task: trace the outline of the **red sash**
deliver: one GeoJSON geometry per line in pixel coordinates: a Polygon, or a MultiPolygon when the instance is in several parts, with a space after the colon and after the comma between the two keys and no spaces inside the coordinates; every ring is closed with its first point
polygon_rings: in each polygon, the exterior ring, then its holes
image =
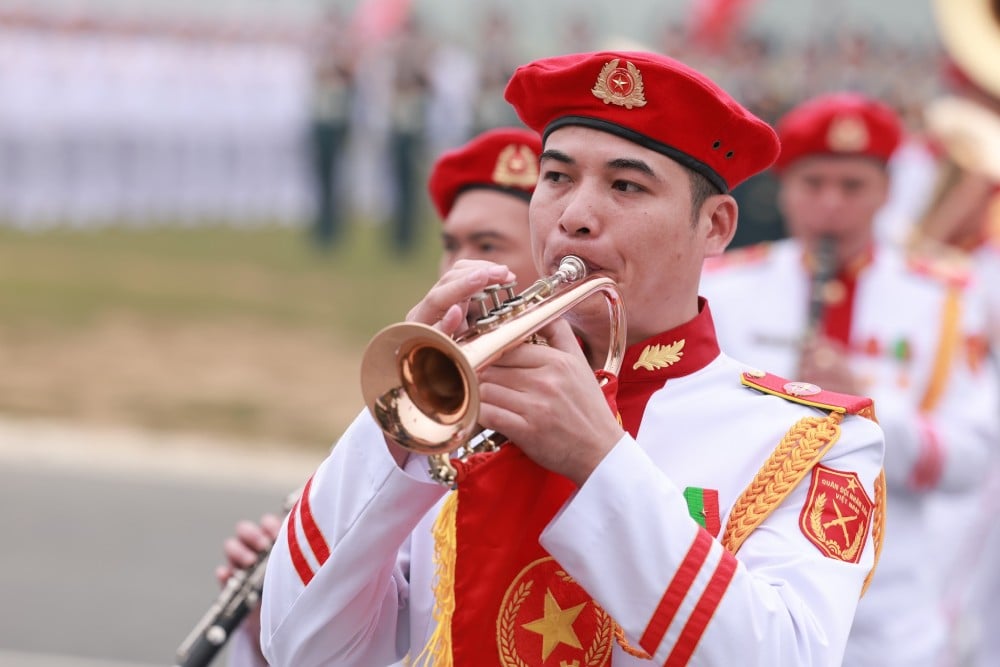
{"type": "MultiPolygon", "coordinates": [[[[495,453],[474,456],[461,465],[456,519],[455,608],[451,626],[452,652],[455,667],[479,667],[553,664],[605,665],[609,661],[614,630],[611,619],[538,543],[542,531],[577,488],[570,480],[537,466],[516,446],[508,445],[495,453]]],[[[615,411],[616,378],[612,378],[602,387],[610,407],[615,411]]]]}

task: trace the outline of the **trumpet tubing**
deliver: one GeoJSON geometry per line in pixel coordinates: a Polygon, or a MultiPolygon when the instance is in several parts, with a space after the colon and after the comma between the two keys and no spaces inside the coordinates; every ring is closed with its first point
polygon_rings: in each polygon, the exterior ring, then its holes
{"type": "Polygon", "coordinates": [[[474,300],[480,311],[470,328],[453,338],[427,325],[416,323],[401,323],[390,326],[378,333],[366,348],[361,367],[363,397],[371,413],[385,434],[408,450],[433,456],[432,467],[447,467],[447,455],[465,445],[483,429],[477,424],[480,402],[476,372],[494,362],[511,347],[530,341],[539,330],[589,297],[599,294],[605,298],[609,314],[610,342],[604,367],[608,373],[618,373],[624,352],[626,320],[620,293],[614,281],[604,276],[586,277],[586,268],[579,258],[570,256],[563,259],[556,273],[535,283],[525,291],[515,296],[511,285],[493,286],[474,300]],[[506,290],[507,296],[502,299],[500,292],[506,290]]]}

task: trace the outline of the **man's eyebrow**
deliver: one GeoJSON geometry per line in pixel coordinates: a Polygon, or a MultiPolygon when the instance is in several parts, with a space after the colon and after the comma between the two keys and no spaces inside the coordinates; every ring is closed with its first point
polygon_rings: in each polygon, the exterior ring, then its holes
{"type": "Polygon", "coordinates": [[[550,159],[570,165],[575,164],[575,160],[561,151],[553,149],[547,149],[540,154],[540,162],[550,159]]]}
{"type": "Polygon", "coordinates": [[[469,239],[473,241],[479,241],[491,239],[503,239],[503,235],[501,232],[494,230],[482,230],[469,235],[469,239]]]}
{"type": "Polygon", "coordinates": [[[609,161],[607,164],[609,168],[616,169],[627,169],[639,171],[653,178],[657,178],[657,174],[653,170],[645,161],[639,159],[627,158],[618,158],[609,161]]]}

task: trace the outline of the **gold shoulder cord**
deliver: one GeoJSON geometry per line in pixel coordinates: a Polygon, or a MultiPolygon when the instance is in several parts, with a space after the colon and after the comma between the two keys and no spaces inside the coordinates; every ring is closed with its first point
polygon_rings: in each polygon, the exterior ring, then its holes
{"type": "Polygon", "coordinates": [[[938,348],[935,357],[931,379],[921,400],[920,409],[922,413],[930,412],[937,406],[947,384],[954,356],[960,343],[960,334],[959,329],[961,317],[961,291],[957,288],[953,287],[948,290],[943,308],[938,348]]]}
{"type": "MultiPolygon", "coordinates": [[[[789,430],[734,505],[721,540],[722,545],[734,556],[746,539],[782,502],[839,439],[843,413],[832,412],[827,416],[802,418],[789,430]]],[[[862,596],[867,589],[881,553],[885,510],[885,478],[882,470],[875,483],[875,515],[873,519],[872,535],[875,546],[875,563],[864,581],[862,596]]],[[[622,627],[615,623],[615,636],[622,649],[636,657],[650,659],[649,654],[627,643],[622,627]]],[[[874,419],[873,410],[863,410],[860,415],[874,419]]]]}
{"type": "MultiPolygon", "coordinates": [[[[790,429],[734,505],[721,540],[724,547],[735,555],[749,535],[773,512],[839,439],[843,413],[832,412],[825,418],[810,417],[801,419],[790,429]]],[[[875,550],[875,562],[864,583],[862,596],[867,589],[881,553],[885,512],[885,482],[883,469],[875,482],[875,510],[872,533],[875,550]]]]}

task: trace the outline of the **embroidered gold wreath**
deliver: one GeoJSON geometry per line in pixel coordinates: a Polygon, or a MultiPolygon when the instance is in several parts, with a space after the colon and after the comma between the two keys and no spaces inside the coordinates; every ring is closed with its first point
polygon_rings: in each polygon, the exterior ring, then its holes
{"type": "Polygon", "coordinates": [[[685,338],[667,345],[649,345],[644,349],[636,363],[633,366],[633,370],[643,368],[650,371],[670,366],[678,362],[683,355],[683,349],[687,340],[685,338]]]}
{"type": "Polygon", "coordinates": [[[499,185],[513,187],[530,187],[536,184],[538,177],[537,157],[528,146],[522,144],[509,144],[499,153],[492,176],[493,182],[499,185]]]}
{"type": "Polygon", "coordinates": [[[809,518],[811,527],[817,537],[822,536],[825,547],[844,561],[851,561],[859,549],[863,540],[866,526],[864,521],[861,521],[856,535],[850,546],[842,551],[840,547],[834,540],[826,538],[826,532],[822,524],[822,514],[827,500],[826,493],[820,493],[817,497],[809,518]]]}
{"type": "Polygon", "coordinates": [[[866,124],[862,119],[854,116],[842,116],[832,120],[827,133],[827,143],[830,150],[837,152],[858,152],[867,148],[870,140],[866,124]]]}
{"type": "MultiPolygon", "coordinates": [[[[515,633],[517,616],[521,606],[528,597],[534,582],[529,580],[521,583],[514,591],[509,600],[504,606],[498,619],[498,646],[502,667],[531,667],[520,658],[517,651],[515,633]]],[[[595,601],[593,605],[598,624],[598,630],[594,641],[584,654],[585,667],[600,667],[605,665],[610,653],[611,644],[610,640],[601,640],[606,637],[610,638],[613,623],[611,617],[595,601]]],[[[574,580],[561,570],[556,573],[563,581],[570,582],[574,580]]]]}
{"type": "Polygon", "coordinates": [[[620,59],[615,58],[604,65],[592,90],[593,95],[607,104],[612,103],[619,106],[623,106],[627,109],[637,108],[645,106],[644,87],[640,72],[636,66],[630,62],[626,62],[626,70],[630,80],[631,86],[626,95],[619,93],[612,89],[613,75],[619,68],[620,59]]]}

